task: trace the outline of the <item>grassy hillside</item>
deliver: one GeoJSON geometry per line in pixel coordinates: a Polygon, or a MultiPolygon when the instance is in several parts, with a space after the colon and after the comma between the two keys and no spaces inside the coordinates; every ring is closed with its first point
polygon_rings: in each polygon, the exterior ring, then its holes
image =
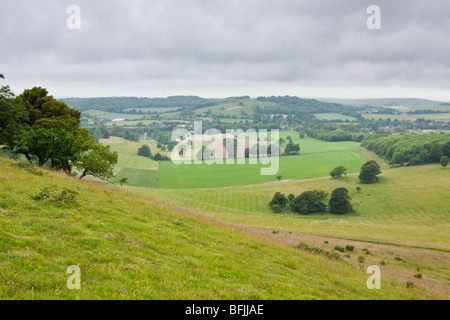
{"type": "Polygon", "coordinates": [[[382,169],[379,183],[367,185],[360,184],[356,174],[340,179],[332,179],[328,177],[295,181],[276,182],[237,187],[198,189],[157,190],[141,190],[146,194],[157,195],[220,220],[237,224],[314,233],[396,243],[414,246],[426,246],[448,250],[450,243],[448,228],[450,224],[450,209],[448,197],[450,170],[441,168],[438,164],[423,166],[392,169],[382,169]],[[349,191],[355,211],[344,216],[328,214],[300,215],[288,214],[274,214],[267,205],[275,192],[279,191],[287,195],[291,193],[297,195],[304,191],[317,189],[329,192],[338,187],[346,187],[349,191]],[[363,189],[359,193],[356,189],[357,185],[363,189]]]}
{"type": "Polygon", "coordinates": [[[0,158],[0,298],[5,299],[325,299],[404,299],[437,297],[432,294],[415,288],[409,289],[384,280],[382,290],[368,290],[366,286],[367,274],[350,265],[296,249],[270,243],[233,231],[220,224],[198,218],[176,206],[161,205],[150,198],[136,195],[118,187],[101,185],[95,182],[77,180],[58,173],[44,171],[41,175],[19,168],[10,160],[0,158]],[[68,290],[66,268],[71,265],[78,265],[81,270],[81,290],[68,290]],[[65,187],[78,192],[76,201],[58,202],[65,187]],[[48,200],[34,200],[33,196],[42,191],[43,185],[53,192],[48,200]]]}

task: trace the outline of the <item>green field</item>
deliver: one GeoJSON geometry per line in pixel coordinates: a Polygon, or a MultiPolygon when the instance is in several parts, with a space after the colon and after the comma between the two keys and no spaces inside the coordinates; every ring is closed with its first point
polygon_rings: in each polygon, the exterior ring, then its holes
{"type": "Polygon", "coordinates": [[[119,156],[118,163],[115,167],[114,170],[117,175],[115,182],[123,178],[128,178],[128,185],[135,186],[150,187],[154,188],[157,187],[158,175],[158,169],[159,165],[158,162],[146,157],[138,156],[137,152],[140,146],[145,143],[149,146],[153,154],[158,152],[162,154],[167,154],[167,152],[162,151],[156,147],[156,141],[149,140],[138,142],[132,142],[116,137],[111,137],[108,139],[101,139],[99,143],[106,145],[110,145],[112,151],[117,151],[119,156]]]}
{"type": "Polygon", "coordinates": [[[317,119],[320,120],[335,120],[344,121],[348,120],[349,121],[353,121],[357,120],[357,119],[353,117],[340,114],[336,113],[317,113],[319,114],[314,114],[317,119]]]}
{"type": "Polygon", "coordinates": [[[247,186],[200,189],[152,190],[141,190],[150,194],[166,195],[188,207],[225,221],[240,224],[274,228],[284,228],[298,231],[334,235],[358,237],[381,241],[397,242],[412,245],[430,246],[448,250],[450,240],[447,230],[450,223],[450,209],[448,199],[448,188],[442,187],[448,185],[450,170],[441,169],[437,164],[419,167],[392,169],[383,169],[382,178],[378,184],[364,185],[358,183],[357,175],[351,175],[346,178],[334,179],[327,177],[294,181],[276,182],[247,186]],[[355,212],[342,216],[328,214],[308,215],[310,216],[286,214],[279,215],[273,214],[267,204],[275,192],[279,191],[286,194],[293,193],[297,195],[303,191],[317,189],[329,192],[338,187],[346,187],[350,191],[355,212]],[[363,189],[359,192],[355,191],[357,186],[363,189]]]}
{"type": "Polygon", "coordinates": [[[92,116],[98,117],[98,118],[110,121],[114,119],[120,118],[129,120],[133,120],[142,119],[143,115],[135,114],[116,113],[104,111],[94,110],[87,110],[89,111],[85,111],[82,113],[88,114],[92,116]]]}
{"type": "Polygon", "coordinates": [[[81,180],[48,170],[40,176],[17,168],[10,159],[0,158],[0,299],[410,299],[441,298],[445,296],[418,288],[408,289],[391,281],[384,280],[382,290],[368,290],[366,286],[367,274],[359,268],[315,254],[262,240],[254,236],[234,231],[225,225],[198,217],[185,210],[157,202],[154,197],[146,197],[127,191],[132,189],[104,185],[94,182],[81,180]],[[76,202],[59,202],[55,200],[32,200],[43,185],[56,191],[68,188],[78,191],[76,202]],[[81,290],[69,290],[66,286],[68,275],[65,270],[72,265],[80,266],[81,273],[81,290]]]}
{"type": "Polygon", "coordinates": [[[277,104],[269,102],[259,101],[255,99],[245,99],[238,102],[234,102],[221,104],[209,107],[200,108],[195,110],[195,113],[199,115],[203,114],[205,112],[211,111],[212,114],[217,115],[227,115],[241,117],[243,111],[250,116],[253,114],[253,106],[259,106],[262,108],[266,106],[270,106],[273,107],[277,104]],[[239,102],[242,102],[243,106],[239,106],[239,102]]]}
{"type": "Polygon", "coordinates": [[[272,176],[260,175],[260,167],[269,167],[269,165],[239,164],[229,165],[225,164],[221,165],[217,164],[212,165],[204,164],[184,164],[176,165],[171,162],[162,162],[160,167],[159,180],[159,188],[204,188],[224,186],[232,186],[252,184],[275,181],[278,174],[282,175],[282,179],[304,179],[328,175],[331,170],[340,165],[344,165],[348,170],[348,172],[356,172],[367,159],[361,153],[354,151],[346,151],[334,151],[294,156],[279,157],[279,169],[278,173],[272,176]]]}
{"type": "Polygon", "coordinates": [[[450,113],[434,113],[432,114],[421,114],[403,115],[381,114],[362,114],[363,117],[367,119],[378,119],[385,120],[389,119],[394,120],[400,120],[414,121],[417,119],[422,118],[426,120],[430,120],[439,121],[449,122],[450,120],[450,113]]]}
{"type": "Polygon", "coordinates": [[[180,109],[180,107],[149,107],[147,108],[131,108],[123,109],[123,111],[125,111],[136,110],[137,112],[141,111],[146,113],[147,112],[155,112],[161,113],[173,111],[180,109]]]}

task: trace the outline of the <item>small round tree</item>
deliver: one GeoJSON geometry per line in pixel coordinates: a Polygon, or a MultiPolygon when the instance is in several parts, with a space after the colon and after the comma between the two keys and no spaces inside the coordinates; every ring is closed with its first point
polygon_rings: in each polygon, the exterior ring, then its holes
{"type": "Polygon", "coordinates": [[[372,160],[370,160],[363,165],[361,169],[360,175],[358,177],[362,183],[368,184],[371,183],[376,182],[378,179],[377,175],[381,173],[381,170],[379,165],[376,161],[372,160]]]}
{"type": "Polygon", "coordinates": [[[145,144],[141,146],[138,150],[137,154],[141,156],[148,157],[152,158],[150,157],[152,156],[151,151],[148,145],[145,144]]]}
{"type": "Polygon", "coordinates": [[[279,192],[276,192],[271,201],[270,203],[269,201],[269,206],[275,211],[273,212],[278,212],[279,210],[279,208],[283,208],[287,206],[288,200],[285,195],[279,192]]]}
{"type": "Polygon", "coordinates": [[[330,172],[330,176],[333,178],[340,178],[344,173],[346,176],[346,171],[347,169],[343,166],[338,166],[330,172]]]}
{"type": "Polygon", "coordinates": [[[448,165],[449,161],[449,157],[447,156],[442,156],[440,159],[440,165],[444,168],[448,165]]]}
{"type": "Polygon", "coordinates": [[[331,213],[336,214],[344,214],[353,211],[352,205],[350,203],[350,199],[351,199],[346,188],[336,188],[332,193],[329,202],[329,209],[331,213]]]}

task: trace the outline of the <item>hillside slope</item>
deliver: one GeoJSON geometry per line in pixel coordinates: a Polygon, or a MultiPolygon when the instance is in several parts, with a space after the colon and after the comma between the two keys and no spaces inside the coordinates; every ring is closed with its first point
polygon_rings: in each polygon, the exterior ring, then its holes
{"type": "Polygon", "coordinates": [[[381,290],[368,290],[366,284],[367,274],[347,264],[285,246],[273,244],[232,230],[225,226],[197,217],[176,207],[162,206],[148,198],[138,196],[116,186],[107,186],[94,182],[82,181],[53,172],[19,168],[18,163],[0,157],[0,298],[5,299],[375,299],[406,299],[435,297],[422,290],[406,288],[384,281],[381,290]],[[78,265],[81,270],[81,290],[69,290],[66,286],[68,275],[65,270],[71,265],[78,265]],[[77,192],[75,201],[58,201],[62,198],[70,200],[71,191],[77,192]],[[36,195],[50,197],[45,200],[35,200],[36,195]]]}

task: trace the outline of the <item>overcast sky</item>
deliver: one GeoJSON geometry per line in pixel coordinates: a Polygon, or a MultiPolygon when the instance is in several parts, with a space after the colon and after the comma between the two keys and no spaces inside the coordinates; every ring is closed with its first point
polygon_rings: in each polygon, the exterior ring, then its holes
{"type": "Polygon", "coordinates": [[[121,96],[160,97],[171,95],[197,95],[205,97],[289,95],[304,97],[418,97],[450,101],[450,1],[434,0],[326,0],[94,0],[0,0],[0,72],[6,77],[0,83],[8,83],[16,93],[34,86],[45,86],[56,98],[69,97],[121,96]],[[381,8],[381,30],[369,30],[365,24],[368,18],[367,7],[374,4],[381,8]],[[66,12],[69,5],[77,5],[81,10],[81,30],[69,30],[65,24],[69,16],[66,12]]]}

